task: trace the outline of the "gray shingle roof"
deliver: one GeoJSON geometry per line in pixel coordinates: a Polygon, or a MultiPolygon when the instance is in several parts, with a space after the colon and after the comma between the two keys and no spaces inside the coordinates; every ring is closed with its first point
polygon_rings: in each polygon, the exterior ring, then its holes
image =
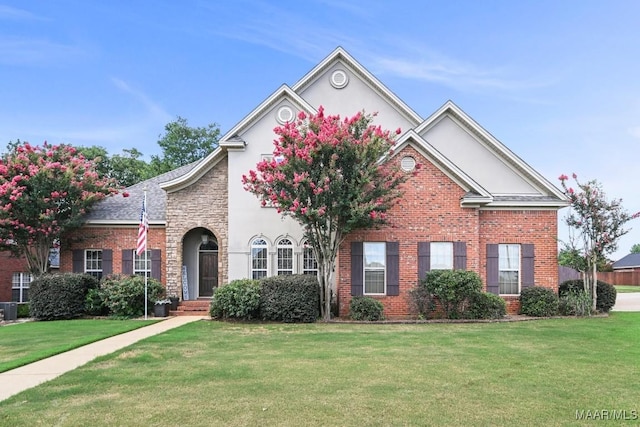
{"type": "Polygon", "coordinates": [[[612,267],[615,269],[631,268],[636,267],[640,267],[640,253],[630,253],[614,263],[612,267]]]}
{"type": "Polygon", "coordinates": [[[144,189],[147,188],[147,214],[150,223],[165,221],[166,207],[166,192],[160,188],[160,183],[172,180],[187,173],[197,165],[201,160],[194,162],[163,174],[141,182],[129,187],[124,190],[129,194],[129,197],[124,197],[122,193],[111,196],[97,203],[85,217],[85,222],[105,221],[138,223],[144,194],[144,189]]]}

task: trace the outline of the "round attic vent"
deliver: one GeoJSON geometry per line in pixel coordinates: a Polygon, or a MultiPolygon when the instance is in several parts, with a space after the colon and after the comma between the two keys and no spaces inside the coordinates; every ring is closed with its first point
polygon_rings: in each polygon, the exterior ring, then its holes
{"type": "Polygon", "coordinates": [[[410,172],[414,170],[416,165],[416,162],[414,158],[410,156],[406,156],[401,159],[401,168],[406,172],[410,172]]]}
{"type": "Polygon", "coordinates": [[[330,81],[333,87],[339,89],[343,88],[347,85],[349,80],[347,75],[345,71],[343,70],[336,70],[331,74],[330,81]]]}
{"type": "Polygon", "coordinates": [[[294,119],[294,115],[293,110],[289,107],[287,106],[283,106],[278,109],[276,114],[276,118],[277,120],[280,124],[284,124],[293,120],[294,119]]]}

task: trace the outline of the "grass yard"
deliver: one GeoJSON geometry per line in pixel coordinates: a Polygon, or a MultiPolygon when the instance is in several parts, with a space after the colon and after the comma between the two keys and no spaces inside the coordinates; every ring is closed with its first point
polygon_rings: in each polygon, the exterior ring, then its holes
{"type": "Polygon", "coordinates": [[[0,425],[23,426],[75,426],[79,425],[106,426],[396,426],[493,426],[638,425],[639,420],[604,422],[593,418],[595,411],[623,411],[626,418],[640,415],[640,313],[613,313],[607,318],[553,319],[508,323],[388,325],[368,324],[248,324],[201,321],[157,335],[13,397],[0,403],[0,425]],[[591,414],[591,419],[576,420],[576,410],[584,416],[591,414]]]}
{"type": "Polygon", "coordinates": [[[91,343],[108,337],[116,335],[147,325],[155,321],[133,320],[79,319],[75,320],[44,322],[30,322],[7,325],[0,327],[0,372],[2,372],[91,343]]]}
{"type": "Polygon", "coordinates": [[[640,292],[640,286],[639,286],[638,286],[617,285],[615,287],[618,293],[633,293],[640,292]]]}

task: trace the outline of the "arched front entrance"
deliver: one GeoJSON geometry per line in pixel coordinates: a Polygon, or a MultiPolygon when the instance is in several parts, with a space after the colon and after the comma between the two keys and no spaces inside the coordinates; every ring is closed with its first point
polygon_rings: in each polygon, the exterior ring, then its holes
{"type": "Polygon", "coordinates": [[[214,234],[206,228],[199,227],[190,230],[185,235],[183,239],[182,292],[183,300],[195,300],[199,298],[210,298],[217,287],[219,283],[219,259],[218,242],[214,234]]]}
{"type": "Polygon", "coordinates": [[[218,246],[214,237],[203,234],[198,256],[199,261],[198,264],[199,276],[199,297],[211,297],[214,291],[218,286],[218,246]]]}

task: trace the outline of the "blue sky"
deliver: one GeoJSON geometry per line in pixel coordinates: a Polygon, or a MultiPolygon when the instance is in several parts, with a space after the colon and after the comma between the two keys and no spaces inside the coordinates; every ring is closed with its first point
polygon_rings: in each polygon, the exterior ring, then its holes
{"type": "MultiPolygon", "coordinates": [[[[157,141],[165,124],[181,115],[194,127],[216,122],[224,134],[283,83],[293,84],[336,47],[341,46],[424,118],[450,99],[528,163],[556,185],[558,175],[576,173],[582,180],[599,179],[609,197],[622,198],[629,212],[640,211],[637,171],[640,147],[640,2],[633,0],[496,1],[370,1],[326,0],[290,1],[231,0],[131,1],[88,2],[84,0],[30,1],[0,1],[0,151],[11,140],[104,146],[112,155],[133,146],[148,156],[158,153],[157,141]]],[[[640,221],[636,220],[632,232],[622,239],[614,260],[629,252],[631,245],[640,242],[640,221]]],[[[566,226],[560,225],[560,236],[566,236],[566,226]]]]}

